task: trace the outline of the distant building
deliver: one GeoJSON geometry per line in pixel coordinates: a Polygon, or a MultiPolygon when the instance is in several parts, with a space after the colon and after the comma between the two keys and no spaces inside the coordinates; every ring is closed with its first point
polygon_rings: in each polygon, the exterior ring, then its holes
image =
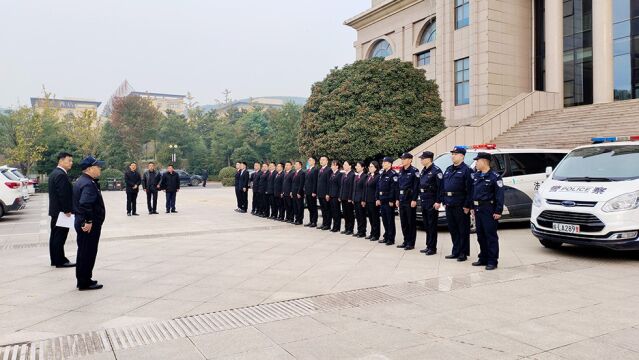
{"type": "Polygon", "coordinates": [[[102,115],[106,117],[110,117],[112,111],[113,101],[117,98],[129,96],[139,96],[150,100],[155,107],[162,113],[166,114],[167,110],[171,110],[179,114],[185,114],[186,110],[186,102],[185,104],[186,95],[148,92],[143,92],[135,91],[128,81],[124,80],[122,84],[118,87],[105,106],[103,110],[102,115]]]}
{"type": "Polygon", "coordinates": [[[233,101],[229,103],[214,105],[205,105],[201,107],[206,111],[214,110],[220,113],[226,112],[229,108],[234,107],[241,111],[248,111],[253,110],[258,107],[262,109],[279,109],[288,103],[292,103],[303,106],[306,102],[307,98],[297,97],[275,96],[265,97],[249,98],[233,101]]]}
{"type": "Polygon", "coordinates": [[[80,116],[87,110],[97,113],[98,108],[102,102],[92,100],[72,99],[54,99],[38,98],[32,97],[30,99],[32,108],[36,110],[44,110],[47,106],[58,111],[60,119],[64,119],[67,115],[80,116]]]}

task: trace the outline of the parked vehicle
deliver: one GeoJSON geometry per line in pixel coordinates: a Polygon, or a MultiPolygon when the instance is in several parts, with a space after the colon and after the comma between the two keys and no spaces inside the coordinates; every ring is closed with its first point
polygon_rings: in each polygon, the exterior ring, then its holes
{"type": "Polygon", "coordinates": [[[639,250],[639,136],[592,138],[594,145],[582,146],[572,150],[554,170],[548,169],[549,177],[539,189],[535,196],[532,208],[531,230],[543,246],[549,248],[559,248],[564,243],[578,245],[603,247],[616,250],[639,250]]]}
{"type": "Polygon", "coordinates": [[[13,168],[10,168],[6,166],[2,166],[1,168],[0,166],[0,173],[1,173],[7,178],[12,181],[19,182],[20,186],[19,191],[20,189],[23,199],[23,200],[28,201],[29,197],[30,197],[29,192],[27,187],[28,181],[29,180],[22,179],[14,174],[11,170],[13,168]]]}
{"type": "Polygon", "coordinates": [[[32,179],[30,179],[22,174],[19,169],[15,168],[9,168],[11,172],[19,178],[23,183],[24,184],[26,182],[28,193],[31,195],[35,193],[35,189],[34,182],[32,179]]]}
{"type": "MultiPolygon", "coordinates": [[[[197,186],[201,184],[203,180],[203,178],[199,175],[193,175],[184,170],[179,169],[175,169],[177,170],[173,170],[179,175],[180,181],[180,185],[183,186],[197,186]]],[[[163,174],[167,171],[165,170],[161,172],[163,174]]]]}
{"type": "Polygon", "coordinates": [[[10,212],[17,211],[23,209],[25,205],[25,201],[22,195],[22,183],[19,181],[13,180],[5,176],[4,172],[0,171],[0,218],[10,212]]]}

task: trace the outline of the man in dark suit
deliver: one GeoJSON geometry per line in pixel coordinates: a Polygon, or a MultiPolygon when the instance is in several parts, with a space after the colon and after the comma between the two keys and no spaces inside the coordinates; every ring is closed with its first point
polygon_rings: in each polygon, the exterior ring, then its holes
{"type": "Polygon", "coordinates": [[[100,236],[106,213],[98,181],[104,162],[98,160],[88,155],[80,164],[83,173],[76,182],[73,188],[73,209],[76,216],[74,226],[77,233],[77,242],[78,246],[76,274],[77,282],[77,287],[80,291],[101,289],[104,286],[92,279],[92,272],[95,264],[100,236]]]}
{"type": "Polygon", "coordinates": [[[293,208],[292,187],[294,172],[292,169],[292,165],[290,161],[287,161],[285,165],[284,177],[282,190],[283,194],[285,214],[285,222],[290,223],[294,222],[293,208]]]}
{"type": "Polygon", "coordinates": [[[128,169],[125,174],[125,187],[127,199],[127,216],[140,216],[137,213],[137,198],[139,191],[139,187],[141,183],[141,179],[140,175],[137,171],[137,165],[135,162],[131,162],[128,169]]]}
{"type": "Polygon", "coordinates": [[[242,165],[240,162],[236,162],[235,167],[236,171],[234,179],[234,186],[236,198],[237,206],[238,207],[234,210],[237,212],[241,212],[242,208],[242,197],[240,185],[240,177],[242,169],[242,165]]]}
{"type": "Polygon", "coordinates": [[[160,187],[161,175],[159,171],[155,169],[155,162],[149,162],[147,171],[143,175],[142,180],[142,184],[143,188],[146,193],[147,197],[147,207],[150,215],[158,214],[157,209],[157,203],[159,187],[160,187]]]}
{"type": "Polygon", "coordinates": [[[323,156],[320,159],[320,167],[318,170],[317,191],[317,195],[322,212],[322,226],[316,228],[323,230],[331,230],[331,225],[332,217],[330,204],[326,198],[328,194],[329,186],[329,180],[332,172],[328,164],[329,161],[327,157],[323,156]]]}
{"type": "Polygon", "coordinates": [[[175,172],[172,164],[167,165],[167,171],[163,174],[161,182],[161,189],[165,191],[166,197],[166,213],[177,213],[176,208],[176,195],[180,188],[180,182],[179,175],[175,172]]]}
{"type": "Polygon", "coordinates": [[[301,161],[295,161],[295,171],[293,176],[292,193],[294,213],[294,225],[303,225],[304,207],[304,195],[305,173],[302,169],[302,165],[301,161]]]}
{"type": "Polygon", "coordinates": [[[50,253],[51,265],[60,268],[76,266],[65,257],[64,247],[69,230],[69,228],[57,227],[56,223],[61,212],[65,216],[70,217],[73,210],[72,195],[72,185],[67,173],[72,167],[73,163],[73,159],[72,155],[66,152],[62,152],[57,156],[58,162],[57,167],[50,173],[48,181],[49,201],[49,216],[51,217],[49,247],[50,253]]]}
{"type": "Polygon", "coordinates": [[[344,171],[342,175],[339,195],[339,199],[341,203],[342,216],[344,219],[345,230],[340,233],[347,235],[353,235],[354,226],[355,220],[354,213],[353,190],[353,185],[355,177],[350,162],[344,160],[343,167],[344,171]]]}
{"type": "Polygon", "coordinates": [[[253,195],[252,200],[252,208],[251,215],[257,215],[259,207],[260,200],[259,187],[261,172],[261,164],[258,162],[254,162],[254,172],[250,176],[250,181],[253,195]]]}
{"type": "Polygon", "coordinates": [[[241,197],[242,203],[241,210],[242,214],[247,212],[248,204],[248,197],[249,179],[248,166],[246,162],[242,162],[241,164],[240,183],[241,197]]]}
{"type": "Polygon", "coordinates": [[[278,163],[276,167],[276,174],[274,182],[274,187],[275,205],[276,209],[275,214],[275,220],[282,221],[284,220],[284,214],[283,183],[285,175],[284,170],[284,163],[278,163]]]}
{"type": "Polygon", "coordinates": [[[310,227],[316,227],[318,218],[317,199],[317,193],[318,171],[316,167],[316,162],[315,158],[311,156],[308,160],[309,167],[306,171],[304,187],[305,196],[310,218],[309,222],[303,226],[310,227]]]}

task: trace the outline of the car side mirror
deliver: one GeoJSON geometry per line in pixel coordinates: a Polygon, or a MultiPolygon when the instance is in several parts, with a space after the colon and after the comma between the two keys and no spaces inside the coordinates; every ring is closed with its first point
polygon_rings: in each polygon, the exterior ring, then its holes
{"type": "Polygon", "coordinates": [[[550,166],[548,166],[547,168],[546,166],[545,172],[547,179],[550,176],[553,170],[554,169],[550,166]]]}

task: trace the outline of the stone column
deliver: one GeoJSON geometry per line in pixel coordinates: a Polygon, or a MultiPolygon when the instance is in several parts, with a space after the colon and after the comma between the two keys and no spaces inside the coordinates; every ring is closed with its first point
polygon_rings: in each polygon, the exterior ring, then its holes
{"type": "Polygon", "coordinates": [[[545,33],[545,77],[546,91],[560,93],[563,100],[563,2],[559,0],[545,0],[545,25],[544,29],[545,33]]]}
{"type": "Polygon", "coordinates": [[[592,2],[592,16],[593,68],[593,103],[605,103],[613,101],[614,93],[613,54],[612,15],[612,0],[597,0],[592,2]]]}

